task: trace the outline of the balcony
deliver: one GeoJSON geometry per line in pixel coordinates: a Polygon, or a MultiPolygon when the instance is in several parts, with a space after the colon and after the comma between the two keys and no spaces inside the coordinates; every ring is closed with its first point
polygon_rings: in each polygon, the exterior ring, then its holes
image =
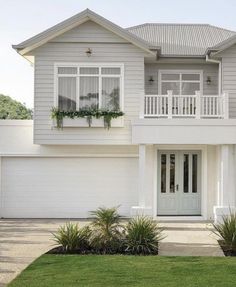
{"type": "Polygon", "coordinates": [[[158,144],[163,145],[184,144],[197,145],[214,144],[236,144],[236,119],[229,119],[229,102],[227,92],[220,95],[202,95],[198,92],[194,95],[173,95],[172,91],[168,91],[168,95],[146,95],[141,103],[142,107],[139,119],[132,120],[132,144],[158,144]]]}
{"type": "Polygon", "coordinates": [[[228,102],[228,93],[224,93],[221,95],[202,95],[200,92],[196,91],[195,95],[173,95],[173,91],[168,91],[166,95],[144,95],[144,104],[143,108],[144,114],[141,114],[141,118],[169,118],[167,119],[178,118],[209,119],[228,119],[229,115],[228,102]]]}

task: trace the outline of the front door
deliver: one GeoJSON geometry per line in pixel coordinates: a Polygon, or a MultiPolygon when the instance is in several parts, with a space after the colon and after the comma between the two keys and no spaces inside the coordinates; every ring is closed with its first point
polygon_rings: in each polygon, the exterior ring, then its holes
{"type": "Polygon", "coordinates": [[[201,193],[200,195],[201,186],[200,175],[201,171],[200,166],[200,157],[201,153],[198,151],[160,151],[158,154],[158,165],[157,194],[158,192],[157,201],[157,215],[201,215],[201,193]]]}

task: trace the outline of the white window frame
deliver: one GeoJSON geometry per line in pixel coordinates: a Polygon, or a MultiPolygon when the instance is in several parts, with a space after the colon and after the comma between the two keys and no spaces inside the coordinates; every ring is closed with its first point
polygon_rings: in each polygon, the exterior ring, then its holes
{"type": "Polygon", "coordinates": [[[199,83],[200,81],[200,92],[202,95],[203,91],[203,70],[187,70],[189,69],[183,70],[176,70],[172,69],[174,70],[159,70],[158,73],[158,94],[161,95],[161,86],[162,82],[178,82],[182,83],[184,82],[199,83]],[[162,74],[179,74],[181,75],[181,79],[179,80],[166,80],[162,81],[162,74]],[[187,80],[182,80],[182,74],[196,74],[200,75],[200,79],[199,81],[187,80]]]}
{"type": "Polygon", "coordinates": [[[99,80],[99,108],[101,108],[101,101],[102,93],[101,89],[102,85],[102,78],[109,78],[107,77],[116,78],[120,78],[120,110],[124,112],[124,63],[83,63],[77,62],[79,63],[71,62],[57,62],[59,63],[54,63],[54,107],[58,107],[58,78],[61,77],[76,77],[76,110],[80,109],[79,103],[80,97],[80,93],[79,95],[80,88],[79,84],[80,76],[90,76],[95,77],[93,76],[98,76],[99,80]],[[77,74],[58,74],[58,68],[61,67],[77,67],[77,74]],[[78,68],[99,68],[99,73],[97,74],[82,74],[80,75],[80,69],[78,68]],[[102,68],[120,68],[121,73],[119,74],[102,74],[101,72],[102,68]]]}

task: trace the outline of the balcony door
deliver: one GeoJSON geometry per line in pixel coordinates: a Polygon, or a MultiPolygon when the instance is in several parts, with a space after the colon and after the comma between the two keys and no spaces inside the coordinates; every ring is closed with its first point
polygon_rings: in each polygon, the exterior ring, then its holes
{"type": "Polygon", "coordinates": [[[201,215],[201,164],[200,159],[201,153],[198,151],[162,151],[158,153],[158,160],[157,197],[157,215],[174,215],[178,216],[183,215],[201,215]]]}

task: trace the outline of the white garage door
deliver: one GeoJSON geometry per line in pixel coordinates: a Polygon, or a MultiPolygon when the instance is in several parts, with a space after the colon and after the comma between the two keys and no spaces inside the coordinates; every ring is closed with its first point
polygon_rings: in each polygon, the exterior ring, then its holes
{"type": "Polygon", "coordinates": [[[137,204],[138,189],[137,180],[138,169],[136,158],[2,158],[2,199],[0,212],[2,217],[9,218],[77,218],[88,217],[90,211],[102,206],[112,207],[120,205],[120,213],[126,216],[130,216],[130,207],[137,204]]]}

